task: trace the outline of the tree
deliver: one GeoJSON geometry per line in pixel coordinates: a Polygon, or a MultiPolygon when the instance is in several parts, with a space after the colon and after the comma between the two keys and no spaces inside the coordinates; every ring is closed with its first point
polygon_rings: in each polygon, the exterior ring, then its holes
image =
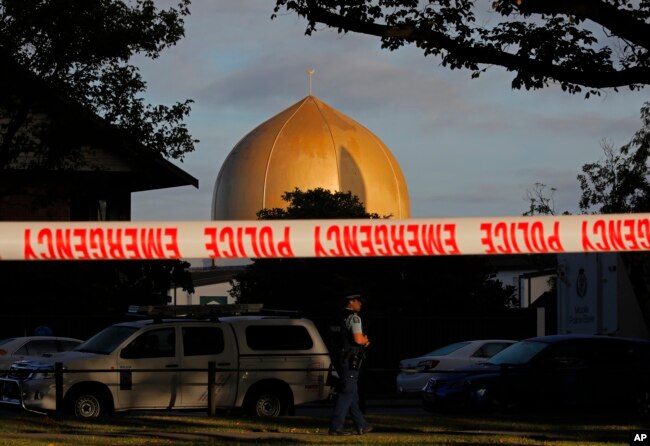
{"type": "MultiPolygon", "coordinates": [[[[607,214],[616,213],[638,213],[650,211],[650,191],[648,159],[650,155],[650,103],[645,103],[640,112],[642,122],[642,126],[628,143],[615,150],[610,142],[602,141],[601,146],[605,155],[604,159],[597,162],[583,165],[583,173],[577,176],[582,192],[579,205],[582,212],[607,214]]],[[[650,268],[650,257],[646,251],[624,253],[620,255],[626,266],[628,276],[646,323],[650,326],[650,268]]]]}
{"type": "MultiPolygon", "coordinates": [[[[531,191],[530,189],[526,191],[526,199],[529,203],[529,209],[523,213],[524,216],[547,215],[558,215],[558,211],[556,210],[554,196],[557,190],[554,186],[547,189],[547,185],[540,182],[536,182],[531,191]]],[[[570,215],[569,211],[563,211],[561,215],[570,215]]]]}
{"type": "Polygon", "coordinates": [[[639,89],[650,83],[650,2],[643,0],[636,2],[617,0],[564,1],[558,0],[493,0],[490,11],[486,11],[486,3],[472,0],[277,0],[273,17],[283,10],[296,13],[308,21],[306,35],[316,31],[319,23],[342,32],[354,32],[380,37],[383,49],[395,50],[407,44],[414,44],[423,51],[425,56],[432,55],[440,58],[444,67],[469,69],[475,79],[492,64],[516,73],[511,86],[516,89],[539,89],[557,81],[563,90],[574,94],[587,87],[587,96],[604,88],[626,87],[639,89]]]}
{"type": "Polygon", "coordinates": [[[36,105],[42,99],[43,91],[55,91],[55,98],[47,98],[48,105],[58,102],[85,110],[101,118],[101,122],[121,132],[125,140],[164,156],[179,159],[194,149],[194,142],[182,121],[190,112],[190,99],[170,106],[146,104],[141,95],[147,88],[136,67],[128,63],[136,53],[154,59],[165,49],[175,44],[184,34],[183,17],[189,14],[189,0],[178,0],[177,6],[164,10],[157,9],[153,0],[0,0],[0,95],[0,169],[15,167],[17,163],[29,160],[29,168],[34,169],[43,166],[60,169],[74,162],[81,147],[70,146],[75,132],[57,132],[57,125],[49,125],[36,105]]]}
{"type": "Polygon", "coordinates": [[[605,155],[604,159],[598,162],[585,164],[582,169],[583,174],[579,174],[578,178],[582,192],[579,205],[581,210],[586,213],[593,210],[599,213],[617,213],[646,212],[650,211],[650,191],[648,158],[650,154],[650,103],[645,103],[641,110],[642,128],[636,132],[631,141],[623,146],[617,152],[607,140],[600,143],[605,155]]]}
{"type": "Polygon", "coordinates": [[[334,219],[357,218],[379,218],[378,214],[366,212],[364,205],[357,196],[350,191],[346,192],[331,192],[323,188],[315,188],[304,192],[296,187],[293,191],[284,193],[281,199],[289,204],[286,209],[279,208],[263,209],[256,214],[260,220],[288,219],[334,219]]]}
{"type": "Polygon", "coordinates": [[[527,190],[527,199],[529,202],[529,209],[523,213],[524,216],[545,215],[556,215],[554,200],[554,195],[556,188],[552,187],[547,191],[545,184],[538,182],[534,184],[533,190],[527,190]]]}

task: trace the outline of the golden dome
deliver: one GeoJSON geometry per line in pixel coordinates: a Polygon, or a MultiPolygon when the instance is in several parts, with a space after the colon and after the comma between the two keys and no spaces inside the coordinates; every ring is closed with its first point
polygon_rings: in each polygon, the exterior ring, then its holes
{"type": "Polygon", "coordinates": [[[320,187],[332,191],[352,192],[364,203],[367,212],[401,218],[409,218],[409,199],[405,179],[397,162],[385,144],[365,127],[316,98],[310,95],[261,124],[241,139],[226,158],[216,180],[213,196],[212,215],[213,220],[255,220],[257,212],[264,208],[287,208],[281,197],[284,193],[298,188],[303,191],[320,187]]]}

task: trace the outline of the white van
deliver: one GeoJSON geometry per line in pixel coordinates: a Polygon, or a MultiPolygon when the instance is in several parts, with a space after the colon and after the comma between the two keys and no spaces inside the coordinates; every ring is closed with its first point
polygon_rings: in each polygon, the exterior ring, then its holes
{"type": "Polygon", "coordinates": [[[19,387],[12,398],[7,391],[0,399],[22,405],[27,410],[45,412],[56,411],[55,362],[63,363],[62,400],[66,412],[80,417],[91,418],[115,411],[138,409],[208,409],[208,364],[213,361],[216,366],[213,407],[224,409],[243,409],[254,416],[271,417],[292,413],[295,405],[326,399],[331,391],[325,382],[332,363],[327,349],[313,322],[300,317],[262,314],[223,316],[211,319],[151,319],[120,323],[106,328],[73,350],[40,360],[14,363],[9,377],[0,380],[0,388],[10,389],[12,384],[19,387]]]}

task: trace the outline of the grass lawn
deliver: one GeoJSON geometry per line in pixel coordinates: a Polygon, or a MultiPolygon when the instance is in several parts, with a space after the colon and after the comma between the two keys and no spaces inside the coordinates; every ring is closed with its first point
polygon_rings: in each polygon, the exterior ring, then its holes
{"type": "Polygon", "coordinates": [[[524,415],[502,414],[489,416],[441,415],[368,415],[367,419],[375,428],[375,432],[362,436],[331,437],[327,435],[327,417],[285,417],[269,421],[258,420],[246,417],[220,415],[212,418],[198,413],[189,414],[170,412],[120,414],[113,417],[92,421],[85,421],[68,418],[59,419],[16,412],[3,412],[0,416],[0,443],[4,446],[42,445],[47,446],[169,445],[188,446],[219,444],[230,445],[243,444],[291,445],[308,444],[361,444],[384,445],[430,444],[469,445],[596,445],[629,444],[629,432],[634,429],[650,429],[650,416],[596,415],[524,415]]]}

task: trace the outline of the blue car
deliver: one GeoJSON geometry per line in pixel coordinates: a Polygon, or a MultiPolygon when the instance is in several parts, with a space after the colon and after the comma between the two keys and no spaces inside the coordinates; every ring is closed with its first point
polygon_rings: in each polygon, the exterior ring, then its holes
{"type": "Polygon", "coordinates": [[[484,363],[450,373],[436,375],[430,379],[421,394],[424,407],[432,411],[513,410],[616,410],[646,412],[650,410],[650,341],[638,339],[591,335],[552,335],[532,338],[516,343],[500,352],[484,363]]]}

